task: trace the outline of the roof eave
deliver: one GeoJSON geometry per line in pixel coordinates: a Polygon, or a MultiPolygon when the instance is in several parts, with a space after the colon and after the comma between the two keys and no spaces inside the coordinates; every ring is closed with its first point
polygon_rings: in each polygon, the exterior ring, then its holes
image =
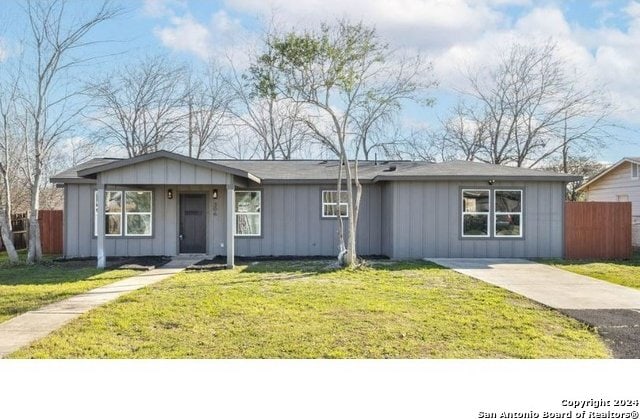
{"type": "Polygon", "coordinates": [[[623,158],[607,168],[603,170],[592,178],[576,189],[576,192],[582,192],[594,183],[618,167],[622,164],[627,162],[634,164],[639,164],[633,159],[623,158]]]}
{"type": "Polygon", "coordinates": [[[490,180],[503,181],[551,181],[568,182],[581,180],[582,176],[570,175],[546,175],[542,176],[528,175],[521,175],[517,176],[507,175],[494,176],[490,175],[405,175],[377,175],[372,182],[389,181],[433,181],[437,180],[446,181],[486,181],[490,180]]]}
{"type": "Polygon", "coordinates": [[[159,158],[167,158],[203,167],[220,171],[249,179],[254,182],[260,184],[262,179],[246,171],[234,168],[224,165],[203,160],[196,159],[163,150],[138,156],[128,159],[119,160],[90,168],[84,169],[77,172],[78,177],[88,177],[104,171],[112,170],[151,160],[159,158]]]}

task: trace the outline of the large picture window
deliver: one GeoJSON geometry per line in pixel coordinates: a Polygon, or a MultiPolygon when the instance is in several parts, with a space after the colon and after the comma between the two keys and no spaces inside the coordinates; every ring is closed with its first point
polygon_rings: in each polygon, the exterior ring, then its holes
{"type": "Polygon", "coordinates": [[[125,191],[125,234],[128,236],[152,236],[152,195],[151,191],[125,191]]]}
{"type": "MultiPolygon", "coordinates": [[[[151,191],[106,191],[105,196],[105,236],[122,236],[123,232],[123,223],[125,236],[152,236],[152,200],[153,196],[151,191]]],[[[94,230],[96,235],[98,228],[98,191],[95,191],[94,198],[94,230]]]]}
{"type": "MultiPolygon", "coordinates": [[[[122,233],[122,191],[106,191],[105,196],[105,214],[104,218],[105,228],[105,236],[120,236],[122,233]]],[[[94,230],[97,235],[99,217],[98,216],[98,191],[95,191],[94,196],[94,203],[95,207],[94,216],[94,230]]]]}
{"type": "Polygon", "coordinates": [[[462,237],[489,237],[490,194],[490,190],[472,189],[462,189],[462,237]]]}
{"type": "Polygon", "coordinates": [[[340,196],[339,213],[338,211],[338,192],[335,190],[322,190],[322,218],[337,218],[338,214],[339,214],[343,217],[348,217],[348,191],[341,191],[340,196]]]}
{"type": "Polygon", "coordinates": [[[261,191],[235,191],[235,198],[236,236],[261,236],[261,191]]]}
{"type": "Polygon", "coordinates": [[[506,190],[496,189],[494,192],[494,226],[495,236],[518,237],[522,237],[522,190],[506,190]]]}

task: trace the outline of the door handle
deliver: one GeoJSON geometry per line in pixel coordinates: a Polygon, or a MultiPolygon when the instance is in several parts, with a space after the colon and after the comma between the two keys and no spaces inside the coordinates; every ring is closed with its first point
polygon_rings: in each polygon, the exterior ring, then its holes
{"type": "Polygon", "coordinates": [[[184,238],[184,235],[183,234],[179,234],[179,239],[181,242],[184,238]]]}

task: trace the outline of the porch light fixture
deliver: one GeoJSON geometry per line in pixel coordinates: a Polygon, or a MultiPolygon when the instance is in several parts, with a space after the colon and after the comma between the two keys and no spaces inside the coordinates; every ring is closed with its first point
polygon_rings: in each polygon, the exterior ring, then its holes
{"type": "Polygon", "coordinates": [[[167,192],[167,197],[169,200],[173,199],[173,191],[172,189],[168,189],[167,192]]]}
{"type": "Polygon", "coordinates": [[[489,181],[488,179],[488,184],[490,185],[494,185],[496,181],[494,180],[496,179],[490,179],[489,181]]]}
{"type": "Polygon", "coordinates": [[[217,189],[213,189],[212,195],[213,199],[217,199],[218,197],[218,191],[217,189]]]}

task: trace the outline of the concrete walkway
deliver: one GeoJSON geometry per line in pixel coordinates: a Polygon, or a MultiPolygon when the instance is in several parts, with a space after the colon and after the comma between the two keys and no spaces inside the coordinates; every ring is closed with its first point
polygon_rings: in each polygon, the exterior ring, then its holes
{"type": "Polygon", "coordinates": [[[182,271],[191,265],[197,263],[201,259],[175,259],[160,267],[147,271],[135,276],[100,287],[92,290],[23,314],[0,324],[0,359],[5,356],[44,337],[87,311],[114,300],[123,295],[130,292],[164,280],[182,271]]]}
{"type": "Polygon", "coordinates": [[[576,310],[589,309],[640,309],[640,291],[570,272],[550,266],[522,259],[456,259],[435,258],[427,260],[454,270],[461,273],[509,290],[522,295],[552,308],[576,310]]]}
{"type": "Polygon", "coordinates": [[[615,358],[640,358],[640,291],[549,266],[522,259],[427,259],[432,262],[452,269],[458,272],[506,289],[558,310],[595,328],[612,351],[615,358]]]}

